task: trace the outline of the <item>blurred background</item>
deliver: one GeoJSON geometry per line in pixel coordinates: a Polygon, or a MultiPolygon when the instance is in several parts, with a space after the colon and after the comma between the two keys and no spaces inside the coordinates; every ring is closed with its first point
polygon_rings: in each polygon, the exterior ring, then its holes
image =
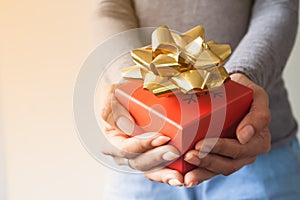
{"type": "MultiPolygon", "coordinates": [[[[68,0],[29,0],[25,1],[5,0],[0,0],[0,200],[41,200],[65,199],[80,200],[84,199],[91,200],[101,199],[101,194],[106,177],[106,168],[101,165],[90,156],[81,145],[75,130],[72,107],[72,96],[74,84],[82,63],[88,55],[98,44],[94,29],[96,25],[96,0],[91,1],[81,0],[74,1],[68,0]]],[[[298,35],[297,41],[284,74],[289,91],[289,95],[296,117],[300,120],[300,104],[299,81],[300,67],[298,61],[300,53],[300,34],[298,35]]]]}

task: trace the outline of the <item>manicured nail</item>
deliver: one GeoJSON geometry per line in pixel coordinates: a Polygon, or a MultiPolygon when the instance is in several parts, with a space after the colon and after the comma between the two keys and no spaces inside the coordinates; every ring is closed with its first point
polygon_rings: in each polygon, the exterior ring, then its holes
{"type": "Polygon", "coordinates": [[[212,151],[212,148],[210,146],[206,145],[202,145],[199,151],[199,155],[198,156],[200,159],[203,158],[212,151]]]}
{"type": "Polygon", "coordinates": [[[116,121],[117,126],[125,133],[129,135],[133,134],[134,128],[134,123],[130,120],[127,118],[123,116],[120,116],[116,121]]]}
{"type": "Polygon", "coordinates": [[[160,145],[164,144],[170,140],[170,138],[166,136],[160,136],[158,137],[151,142],[151,145],[156,147],[157,146],[162,146],[160,145]]]}
{"type": "Polygon", "coordinates": [[[190,188],[195,186],[196,184],[194,182],[190,182],[189,184],[184,187],[190,188]]]}
{"type": "Polygon", "coordinates": [[[201,161],[200,160],[199,158],[191,154],[187,154],[184,159],[186,161],[194,165],[199,166],[201,161]]]}
{"type": "Polygon", "coordinates": [[[154,138],[158,133],[156,132],[148,132],[135,136],[136,139],[147,140],[154,138]]]}
{"type": "Polygon", "coordinates": [[[240,132],[240,134],[238,134],[238,140],[239,140],[241,144],[245,144],[252,138],[255,133],[255,131],[252,125],[246,125],[240,132]]]}
{"type": "Polygon", "coordinates": [[[213,148],[207,145],[203,145],[202,147],[201,145],[200,151],[203,152],[207,153],[211,152],[212,149],[213,148]]]}
{"type": "Polygon", "coordinates": [[[192,159],[193,155],[191,154],[185,154],[184,159],[185,160],[187,161],[188,160],[192,159]]]}
{"type": "MultiPolygon", "coordinates": [[[[202,152],[200,150],[198,157],[199,155],[200,160],[201,159],[205,157],[210,153],[206,152],[202,152]]],[[[199,164],[200,166],[200,163],[199,164]]]]}
{"type": "Polygon", "coordinates": [[[181,186],[184,184],[179,181],[180,180],[174,179],[170,179],[168,182],[169,185],[176,186],[181,186]]]}
{"type": "Polygon", "coordinates": [[[162,158],[166,161],[171,161],[175,159],[179,158],[180,155],[177,154],[170,151],[165,153],[162,155],[162,158]]]}

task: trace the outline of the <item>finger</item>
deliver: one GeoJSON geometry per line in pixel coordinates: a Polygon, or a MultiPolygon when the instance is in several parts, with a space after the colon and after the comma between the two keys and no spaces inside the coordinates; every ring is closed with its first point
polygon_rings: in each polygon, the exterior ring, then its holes
{"type": "Polygon", "coordinates": [[[208,138],[198,142],[195,146],[195,149],[199,151],[200,152],[199,156],[201,158],[207,155],[208,153],[221,155],[235,159],[238,159],[242,157],[247,157],[251,156],[250,153],[256,155],[257,155],[258,151],[258,147],[253,150],[256,152],[250,151],[249,152],[247,147],[249,146],[240,144],[236,139],[220,138],[208,138]]]}
{"type": "Polygon", "coordinates": [[[116,99],[114,95],[114,91],[116,87],[116,85],[112,85],[109,90],[109,91],[105,100],[104,106],[101,111],[102,118],[103,118],[105,122],[106,122],[112,126],[117,127],[123,132],[129,135],[132,135],[139,130],[138,126],[135,125],[135,121],[134,120],[126,108],[120,104],[118,100],[116,99]]]}
{"type": "Polygon", "coordinates": [[[129,160],[129,165],[130,163],[131,168],[141,171],[148,171],[156,167],[161,166],[165,166],[171,162],[174,161],[180,157],[178,150],[174,147],[170,145],[165,145],[150,150],[134,158],[129,160]]]}
{"type": "Polygon", "coordinates": [[[233,139],[223,138],[208,138],[204,140],[199,141],[196,145],[195,148],[196,150],[200,151],[200,158],[204,157],[208,153],[221,155],[224,156],[229,157],[233,159],[237,159],[251,157],[259,155],[268,152],[270,147],[270,138],[267,138],[269,134],[263,134],[263,137],[262,135],[258,135],[254,137],[250,141],[250,142],[244,145],[240,144],[237,140],[233,139]]]}
{"type": "Polygon", "coordinates": [[[105,127],[107,127],[111,128],[112,127],[110,126],[119,128],[120,130],[129,135],[130,135],[134,134],[136,130],[134,130],[139,128],[135,125],[135,124],[134,120],[130,114],[125,107],[122,106],[115,97],[114,95],[114,91],[117,86],[118,85],[114,84],[110,86],[110,87],[106,93],[107,93],[107,95],[104,101],[104,103],[101,109],[101,114],[102,118],[104,121],[105,127]]]}
{"type": "Polygon", "coordinates": [[[260,154],[268,153],[271,149],[271,136],[270,129],[267,127],[254,136],[254,139],[251,139],[247,144],[247,145],[249,149],[248,151],[250,151],[256,149],[256,151],[260,154]]]}
{"type": "Polygon", "coordinates": [[[142,153],[143,153],[158,146],[160,146],[170,141],[170,138],[159,133],[151,132],[142,134],[138,136],[130,137],[129,137],[118,130],[114,129],[116,130],[110,130],[109,133],[106,133],[107,142],[103,143],[106,145],[102,148],[102,153],[113,156],[117,157],[132,158],[136,157],[142,153]]]}
{"type": "Polygon", "coordinates": [[[190,188],[195,186],[199,184],[204,181],[209,179],[216,175],[216,174],[204,168],[196,168],[196,169],[189,171],[186,175],[185,173],[184,179],[184,183],[185,187],[190,188]]]}
{"type": "Polygon", "coordinates": [[[195,150],[191,150],[187,152],[184,156],[184,160],[189,163],[196,166],[199,166],[201,161],[200,160],[199,155],[199,151],[195,150]]]}
{"type": "Polygon", "coordinates": [[[185,161],[186,161],[191,164],[195,165],[199,167],[205,168],[210,171],[219,174],[228,175],[236,171],[245,165],[249,164],[254,162],[256,157],[249,157],[241,159],[233,159],[213,154],[208,154],[200,159],[199,156],[198,151],[194,150],[189,152],[189,154],[185,156],[185,161]]]}
{"type": "Polygon", "coordinates": [[[116,85],[114,84],[110,86],[105,92],[105,94],[106,94],[102,104],[101,105],[101,116],[104,121],[108,122],[108,119],[111,114],[112,110],[112,100],[114,96],[113,93],[114,95],[114,91],[116,87],[116,85]]]}
{"type": "Polygon", "coordinates": [[[134,135],[139,130],[134,130],[139,128],[135,125],[135,121],[134,120],[126,108],[121,105],[114,97],[112,100],[112,115],[118,128],[128,135],[134,135]]]}
{"type": "Polygon", "coordinates": [[[249,112],[247,114],[239,124],[236,131],[237,137],[241,144],[245,144],[246,143],[252,138],[255,133],[259,133],[264,129],[269,126],[271,118],[270,112],[269,109],[269,102],[267,93],[260,87],[256,86],[258,85],[251,84],[247,86],[251,88],[252,88],[254,92],[253,97],[253,101],[250,108],[249,112]]]}
{"type": "Polygon", "coordinates": [[[144,173],[144,174],[148,179],[153,181],[165,183],[174,186],[182,186],[183,184],[183,177],[178,171],[167,168],[163,168],[161,169],[157,169],[150,171],[144,173]]]}
{"type": "Polygon", "coordinates": [[[120,157],[113,157],[114,161],[117,165],[125,165],[130,167],[131,169],[131,166],[129,166],[129,159],[120,157]]]}
{"type": "Polygon", "coordinates": [[[213,154],[207,154],[206,156],[200,159],[200,163],[199,166],[200,168],[204,168],[214,173],[218,174],[222,174],[226,176],[227,176],[235,172],[244,166],[252,163],[255,161],[256,157],[251,157],[240,159],[233,159],[217,155],[213,154]]]}

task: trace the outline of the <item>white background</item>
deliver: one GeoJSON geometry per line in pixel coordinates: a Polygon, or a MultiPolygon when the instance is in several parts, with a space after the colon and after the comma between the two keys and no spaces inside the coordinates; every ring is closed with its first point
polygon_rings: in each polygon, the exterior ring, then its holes
{"type": "MultiPolygon", "coordinates": [[[[93,200],[100,199],[101,192],[105,181],[105,169],[85,151],[76,135],[72,110],[72,95],[74,83],[81,64],[89,53],[96,45],[93,34],[95,2],[83,0],[74,1],[70,0],[29,0],[25,1],[1,0],[0,5],[0,88],[0,112],[2,120],[0,124],[0,200],[3,200],[4,188],[8,200],[63,200],[67,199],[78,200],[93,200]]],[[[299,91],[300,79],[300,67],[298,61],[300,53],[300,33],[285,72],[289,94],[295,115],[300,119],[300,95],[299,91]]]]}

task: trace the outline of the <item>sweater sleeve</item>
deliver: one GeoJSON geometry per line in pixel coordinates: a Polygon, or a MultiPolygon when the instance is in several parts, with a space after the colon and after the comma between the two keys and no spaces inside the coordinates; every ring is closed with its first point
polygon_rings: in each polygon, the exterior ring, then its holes
{"type": "Polygon", "coordinates": [[[134,6],[132,0],[99,0],[97,7],[96,13],[94,17],[94,26],[96,30],[94,30],[95,35],[95,39],[99,42],[103,41],[110,36],[124,31],[138,27],[138,20],[136,16],[134,6]]]}
{"type": "Polygon", "coordinates": [[[256,0],[253,6],[252,13],[248,30],[246,34],[233,53],[231,57],[225,66],[230,74],[237,72],[243,73],[259,85],[268,90],[272,88],[281,77],[285,65],[294,44],[297,31],[298,21],[298,8],[299,0],[256,0]]]}

